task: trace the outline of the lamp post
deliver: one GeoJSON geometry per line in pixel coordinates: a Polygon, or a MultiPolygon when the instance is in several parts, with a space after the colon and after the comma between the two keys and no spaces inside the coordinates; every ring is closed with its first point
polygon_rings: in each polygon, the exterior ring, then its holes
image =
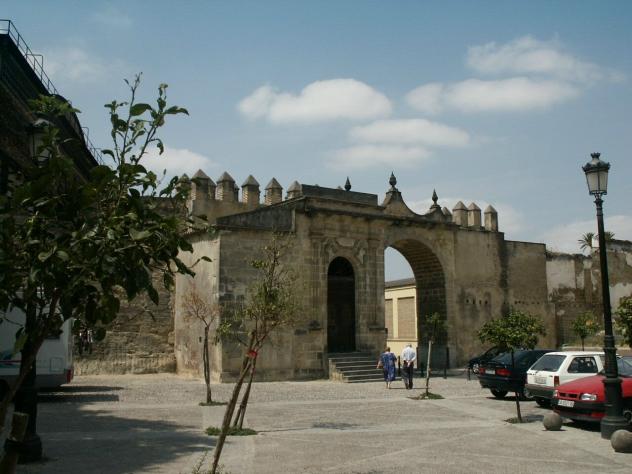
{"type": "Polygon", "coordinates": [[[610,164],[600,160],[600,153],[591,153],[592,160],[582,167],[586,176],[589,193],[594,196],[597,212],[600,265],[602,293],[602,300],[604,319],[604,333],[605,373],[604,383],[605,399],[605,415],[601,422],[601,438],[610,439],[615,430],[628,429],[628,422],[623,416],[623,404],[621,386],[621,380],[618,375],[618,371],[612,324],[605,237],[602,206],[603,202],[602,196],[607,194],[607,183],[610,164]]]}

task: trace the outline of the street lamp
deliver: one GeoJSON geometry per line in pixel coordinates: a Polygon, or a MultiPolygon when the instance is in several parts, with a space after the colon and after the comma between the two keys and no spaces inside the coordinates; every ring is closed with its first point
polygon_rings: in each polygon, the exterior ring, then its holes
{"type": "Polygon", "coordinates": [[[600,153],[591,153],[592,160],[582,167],[586,176],[589,193],[595,197],[597,213],[600,265],[604,322],[604,337],[605,371],[604,385],[606,404],[605,415],[601,422],[601,438],[610,439],[615,430],[628,429],[628,422],[623,416],[623,404],[621,386],[621,380],[618,375],[618,371],[612,324],[605,237],[602,206],[603,202],[602,196],[607,194],[607,183],[610,164],[600,160],[600,153]]]}

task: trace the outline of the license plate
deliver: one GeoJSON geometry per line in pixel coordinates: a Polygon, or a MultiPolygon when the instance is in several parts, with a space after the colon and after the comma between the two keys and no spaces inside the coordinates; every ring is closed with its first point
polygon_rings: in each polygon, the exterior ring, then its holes
{"type": "Polygon", "coordinates": [[[538,384],[546,384],[546,377],[535,377],[535,383],[538,384]]]}
{"type": "Polygon", "coordinates": [[[485,369],[485,373],[487,374],[494,375],[495,373],[495,369],[487,369],[489,368],[485,369]]]}
{"type": "Polygon", "coordinates": [[[560,406],[572,408],[574,405],[574,401],[568,400],[564,400],[560,399],[559,401],[558,399],[558,406],[560,406]]]}

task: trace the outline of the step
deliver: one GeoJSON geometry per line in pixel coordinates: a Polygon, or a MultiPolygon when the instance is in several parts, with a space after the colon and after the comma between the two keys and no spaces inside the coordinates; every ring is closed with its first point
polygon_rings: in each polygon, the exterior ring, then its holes
{"type": "Polygon", "coordinates": [[[352,370],[356,368],[377,368],[375,363],[373,362],[369,363],[355,362],[357,363],[341,365],[339,364],[333,364],[337,370],[352,370]]]}
{"type": "Polygon", "coordinates": [[[360,380],[362,380],[383,381],[383,375],[381,374],[376,374],[372,375],[366,374],[361,374],[357,375],[353,375],[347,376],[343,379],[348,382],[354,382],[360,380]]]}
{"type": "Polygon", "coordinates": [[[373,360],[365,359],[367,360],[359,360],[337,361],[331,361],[332,363],[338,367],[347,367],[357,365],[371,365],[376,366],[377,362],[373,360]]]}
{"type": "Polygon", "coordinates": [[[366,369],[359,369],[347,371],[339,371],[344,377],[348,377],[356,375],[376,375],[381,377],[384,374],[381,370],[373,368],[369,369],[368,368],[366,369]]]}

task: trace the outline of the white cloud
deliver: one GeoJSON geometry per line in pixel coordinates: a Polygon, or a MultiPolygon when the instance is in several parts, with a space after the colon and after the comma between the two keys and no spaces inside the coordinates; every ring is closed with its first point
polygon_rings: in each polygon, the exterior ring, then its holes
{"type": "Polygon", "coordinates": [[[258,88],[250,95],[239,102],[238,109],[244,116],[253,119],[265,118],[274,123],[310,123],[344,119],[359,120],[370,119],[387,116],[391,113],[392,106],[388,98],[365,83],[352,79],[333,79],[314,82],[308,85],[298,95],[287,92],[280,92],[267,85],[258,88]]]}
{"type": "MultiPolygon", "coordinates": [[[[582,235],[589,232],[597,233],[596,224],[596,218],[591,220],[577,221],[558,226],[546,232],[541,235],[541,241],[545,242],[550,250],[564,252],[576,253],[580,252],[580,245],[578,242],[582,235]]],[[[620,215],[617,215],[605,218],[604,226],[606,231],[615,233],[615,239],[624,240],[632,240],[632,216],[620,215]]]]}
{"type": "Polygon", "coordinates": [[[516,111],[538,109],[545,109],[555,104],[569,100],[579,95],[579,89],[570,83],[556,80],[533,79],[525,77],[517,77],[508,79],[494,80],[487,80],[471,79],[438,87],[437,84],[423,85],[410,92],[407,96],[408,103],[415,109],[428,113],[435,113],[444,108],[450,108],[465,112],[500,111],[516,111]]]}
{"type": "Polygon", "coordinates": [[[331,168],[338,170],[351,170],[382,166],[390,169],[395,167],[410,168],[417,165],[431,154],[425,148],[418,146],[374,145],[358,145],[336,150],[332,155],[327,164],[331,168]]]}
{"type": "Polygon", "coordinates": [[[560,78],[565,80],[590,83],[602,80],[619,80],[623,77],[616,72],[589,62],[583,61],[566,52],[558,41],[540,41],[528,35],[500,45],[493,42],[468,48],[467,63],[474,70],[483,74],[516,74],[520,75],[527,74],[545,75],[560,78]]]}
{"type": "Polygon", "coordinates": [[[131,17],[109,2],[102,6],[102,8],[95,12],[92,16],[92,20],[105,26],[117,28],[128,28],[132,26],[133,22],[131,17]]]}
{"type": "MultiPolygon", "coordinates": [[[[483,225],[484,223],[484,212],[489,204],[498,212],[499,231],[504,232],[507,239],[514,238],[511,236],[524,230],[526,221],[524,214],[513,207],[505,203],[490,203],[483,200],[449,197],[443,198],[438,191],[439,196],[438,203],[441,207],[447,207],[451,213],[457,202],[462,201],[467,207],[471,202],[475,202],[481,209],[481,215],[483,225]]],[[[427,213],[433,203],[431,198],[407,203],[410,208],[417,213],[422,214],[427,213]]]]}
{"type": "Polygon", "coordinates": [[[434,114],[440,112],[443,107],[443,99],[445,86],[441,83],[430,83],[418,87],[407,94],[406,99],[409,104],[415,109],[425,113],[434,114]]]}
{"type": "Polygon", "coordinates": [[[373,143],[419,144],[430,146],[467,146],[470,142],[470,136],[466,131],[424,119],[402,119],[398,120],[379,120],[367,125],[352,128],[349,135],[352,140],[373,143]]]}
{"type": "Polygon", "coordinates": [[[71,46],[61,48],[53,49],[45,53],[45,69],[52,79],[67,80],[74,82],[92,83],[102,80],[108,73],[108,66],[104,60],[93,54],[78,46],[71,46]]]}
{"type": "Polygon", "coordinates": [[[157,148],[151,148],[141,162],[144,166],[153,171],[160,177],[165,169],[166,171],[166,180],[174,176],[179,176],[185,173],[190,177],[199,169],[203,171],[208,175],[217,168],[217,164],[208,157],[184,148],[175,148],[165,147],[164,153],[160,156],[157,148]]]}

